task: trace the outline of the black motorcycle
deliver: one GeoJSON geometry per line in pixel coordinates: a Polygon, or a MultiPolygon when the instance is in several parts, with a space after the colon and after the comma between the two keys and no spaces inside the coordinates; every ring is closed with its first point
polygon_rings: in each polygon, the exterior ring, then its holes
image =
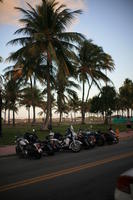
{"type": "Polygon", "coordinates": [[[95,145],[96,140],[93,134],[90,133],[92,132],[79,130],[77,135],[78,139],[78,140],[82,142],[82,146],[87,149],[92,148],[96,147],[95,146],[95,145]]]}
{"type": "Polygon", "coordinates": [[[95,138],[95,142],[97,146],[103,146],[105,143],[105,138],[101,131],[94,131],[89,134],[92,134],[95,138]]]}
{"type": "Polygon", "coordinates": [[[54,151],[55,152],[53,147],[48,139],[47,139],[43,141],[40,141],[41,146],[42,150],[42,155],[45,155],[43,156],[48,155],[54,155],[54,151]]]}
{"type": "Polygon", "coordinates": [[[21,158],[32,158],[30,157],[40,159],[42,155],[42,149],[40,144],[36,135],[29,133],[25,133],[24,135],[20,137],[16,137],[16,154],[21,158]]]}
{"type": "Polygon", "coordinates": [[[119,143],[119,139],[116,135],[116,134],[110,131],[106,133],[104,133],[105,142],[110,145],[119,143]]]}
{"type": "Polygon", "coordinates": [[[42,155],[53,155],[54,153],[54,151],[50,143],[48,142],[50,141],[44,140],[45,141],[40,141],[36,133],[35,134],[35,130],[33,130],[33,133],[26,132],[22,137],[17,137],[16,140],[16,152],[19,157],[23,157],[26,158],[30,157],[34,158],[38,158],[38,159],[42,157],[42,155]]]}

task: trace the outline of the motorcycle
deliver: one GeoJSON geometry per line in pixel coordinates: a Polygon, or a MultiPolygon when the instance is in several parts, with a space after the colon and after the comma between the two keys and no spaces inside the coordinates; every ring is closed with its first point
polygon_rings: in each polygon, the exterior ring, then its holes
{"type": "Polygon", "coordinates": [[[105,138],[103,134],[99,131],[95,131],[90,133],[95,137],[95,144],[98,146],[103,146],[105,143],[105,138]]]}
{"type": "Polygon", "coordinates": [[[54,155],[54,150],[49,140],[47,139],[45,140],[40,142],[42,150],[42,154],[43,156],[48,155],[54,155]]]}
{"type": "Polygon", "coordinates": [[[77,135],[74,131],[72,125],[71,127],[67,129],[65,137],[64,137],[59,133],[50,132],[49,137],[49,139],[55,151],[59,151],[65,149],[70,149],[74,152],[79,152],[81,149],[81,145],[82,143],[78,140],[77,135]]]}
{"type": "Polygon", "coordinates": [[[26,157],[24,158],[30,157],[41,158],[42,154],[43,156],[46,155],[54,155],[54,151],[49,141],[48,140],[40,141],[36,133],[35,134],[35,130],[33,128],[33,133],[30,133],[26,132],[23,136],[19,137],[16,138],[16,154],[20,157],[26,157]]]}
{"type": "Polygon", "coordinates": [[[110,144],[115,144],[119,143],[119,137],[117,137],[115,132],[111,129],[108,129],[110,130],[106,133],[104,133],[104,137],[106,142],[108,143],[106,144],[112,145],[110,144]]]}
{"type": "Polygon", "coordinates": [[[91,132],[87,131],[82,131],[81,128],[78,132],[77,136],[79,141],[81,141],[83,146],[87,149],[95,147],[96,138],[95,137],[92,133],[91,135],[91,132]]]}
{"type": "Polygon", "coordinates": [[[28,133],[25,133],[24,136],[18,137],[16,137],[16,154],[21,158],[26,158],[33,157],[39,159],[41,158],[42,154],[42,149],[40,144],[37,140],[36,136],[32,134],[28,133]]]}

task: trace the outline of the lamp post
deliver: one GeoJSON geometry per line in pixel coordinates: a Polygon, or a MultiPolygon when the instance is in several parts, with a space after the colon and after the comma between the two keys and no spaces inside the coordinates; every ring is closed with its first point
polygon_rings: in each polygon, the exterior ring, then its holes
{"type": "Polygon", "coordinates": [[[2,93],[2,88],[0,84],[0,137],[2,137],[2,113],[1,115],[2,111],[2,96],[1,91],[2,93]]]}

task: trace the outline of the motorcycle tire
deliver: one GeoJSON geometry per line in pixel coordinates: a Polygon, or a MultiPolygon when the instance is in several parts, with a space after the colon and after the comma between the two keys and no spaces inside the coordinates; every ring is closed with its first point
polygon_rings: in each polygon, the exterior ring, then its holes
{"type": "Polygon", "coordinates": [[[74,153],[75,151],[75,153],[80,151],[81,149],[81,144],[77,141],[75,141],[75,145],[73,141],[71,144],[71,148],[74,153]]]}

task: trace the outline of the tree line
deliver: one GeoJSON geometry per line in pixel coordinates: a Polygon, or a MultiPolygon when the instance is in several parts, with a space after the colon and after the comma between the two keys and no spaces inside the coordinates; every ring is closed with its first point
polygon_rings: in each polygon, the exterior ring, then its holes
{"type": "Polygon", "coordinates": [[[117,117],[122,116],[120,117],[125,117],[130,118],[128,117],[133,117],[133,81],[127,78],[124,82],[122,86],[120,87],[118,92],[117,93],[115,87],[107,85],[103,87],[102,88],[99,94],[95,96],[91,99],[89,101],[90,109],[89,111],[93,113],[100,113],[102,114],[104,119],[106,120],[108,116],[112,116],[111,115],[116,113],[116,115],[117,117]]]}

